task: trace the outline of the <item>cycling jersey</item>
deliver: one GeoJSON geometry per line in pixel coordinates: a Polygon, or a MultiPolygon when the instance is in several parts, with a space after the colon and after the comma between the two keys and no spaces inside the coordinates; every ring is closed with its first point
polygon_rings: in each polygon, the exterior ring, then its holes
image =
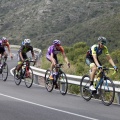
{"type": "Polygon", "coordinates": [[[58,63],[57,54],[61,52],[62,53],[64,53],[64,50],[62,46],[61,47],[60,45],[58,50],[54,45],[51,45],[48,49],[46,56],[46,58],[50,61],[51,58],[50,57],[51,53],[53,53],[53,57],[56,61],[57,65],[58,63]]]}
{"type": "Polygon", "coordinates": [[[31,46],[27,46],[27,47],[24,45],[22,45],[19,50],[18,52],[20,53],[21,51],[22,55],[24,55],[28,52],[30,51],[33,52],[33,47],[31,46]]]}
{"type": "Polygon", "coordinates": [[[48,48],[47,55],[51,55],[52,52],[54,56],[55,55],[56,55],[61,52],[62,54],[64,51],[64,50],[62,46],[61,47],[60,45],[58,50],[54,45],[52,45],[48,48]]]}
{"type": "Polygon", "coordinates": [[[4,41],[0,40],[0,47],[3,46],[4,47],[5,46],[9,47],[9,45],[10,47],[9,42],[4,43],[2,42],[4,41]]]}
{"type": "Polygon", "coordinates": [[[3,42],[4,41],[0,40],[0,54],[4,54],[5,50],[5,46],[10,47],[8,42],[7,42],[3,44],[3,42]]]}
{"type": "Polygon", "coordinates": [[[109,55],[108,49],[105,45],[103,48],[99,48],[99,45],[95,45],[97,44],[93,45],[87,53],[87,57],[92,57],[92,55],[97,55],[98,56],[102,54],[103,53],[107,55],[109,55]]]}

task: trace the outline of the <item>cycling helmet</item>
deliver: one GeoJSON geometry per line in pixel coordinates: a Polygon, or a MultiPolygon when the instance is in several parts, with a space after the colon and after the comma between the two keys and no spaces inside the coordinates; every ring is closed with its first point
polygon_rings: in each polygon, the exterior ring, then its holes
{"type": "Polygon", "coordinates": [[[29,39],[24,39],[24,45],[25,45],[29,46],[31,42],[31,40],[29,39]]]}
{"type": "Polygon", "coordinates": [[[3,43],[7,43],[9,41],[4,37],[2,37],[2,41],[3,43]]]}
{"type": "Polygon", "coordinates": [[[53,45],[61,45],[61,41],[59,40],[54,40],[53,43],[53,45]]]}
{"type": "Polygon", "coordinates": [[[101,36],[99,37],[98,38],[98,42],[101,42],[101,44],[105,45],[107,41],[107,39],[105,37],[101,36]]]}

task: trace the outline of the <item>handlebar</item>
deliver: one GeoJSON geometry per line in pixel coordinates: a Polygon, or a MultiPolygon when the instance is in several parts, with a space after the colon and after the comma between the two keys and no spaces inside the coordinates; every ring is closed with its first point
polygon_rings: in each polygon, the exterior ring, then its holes
{"type": "Polygon", "coordinates": [[[98,75],[103,71],[113,70],[114,72],[113,71],[112,75],[116,74],[117,71],[113,68],[108,68],[104,67],[100,70],[99,71],[97,74],[98,75]]]}
{"type": "Polygon", "coordinates": [[[56,68],[60,68],[64,65],[62,64],[56,64],[55,66],[56,68]]]}

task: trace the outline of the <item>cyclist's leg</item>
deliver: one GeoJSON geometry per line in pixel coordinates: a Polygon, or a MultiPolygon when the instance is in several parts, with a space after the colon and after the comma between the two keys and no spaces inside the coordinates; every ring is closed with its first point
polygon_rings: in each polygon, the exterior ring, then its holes
{"type": "MultiPolygon", "coordinates": [[[[55,68],[54,64],[51,59],[50,55],[48,55],[46,56],[47,60],[51,62],[51,66],[50,71],[51,69],[51,74],[49,78],[52,79],[53,79],[53,69],[55,68]]],[[[55,58],[54,61],[55,63],[55,58]]]]}
{"type": "Polygon", "coordinates": [[[2,66],[1,60],[3,55],[5,51],[5,48],[4,47],[0,47],[0,63],[1,65],[0,66],[2,66]]]}
{"type": "Polygon", "coordinates": [[[3,55],[4,57],[5,63],[8,57],[8,55],[6,51],[4,51],[3,55]]]}
{"type": "Polygon", "coordinates": [[[18,56],[18,62],[16,68],[16,76],[18,74],[20,69],[21,69],[23,61],[22,63],[22,61],[19,55],[18,56]]]}
{"type": "Polygon", "coordinates": [[[94,80],[96,71],[97,71],[97,68],[95,64],[93,59],[91,58],[86,58],[86,64],[89,65],[91,71],[90,74],[90,88],[92,91],[96,90],[93,85],[94,80]]]}

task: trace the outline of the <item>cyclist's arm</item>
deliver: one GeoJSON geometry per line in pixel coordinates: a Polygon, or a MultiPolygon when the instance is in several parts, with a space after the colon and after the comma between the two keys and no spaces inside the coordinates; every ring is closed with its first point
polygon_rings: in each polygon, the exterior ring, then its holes
{"type": "Polygon", "coordinates": [[[104,48],[104,52],[106,55],[107,59],[112,66],[116,66],[115,65],[110,55],[109,54],[108,49],[105,45],[104,48]]]}
{"type": "Polygon", "coordinates": [[[107,59],[112,66],[116,66],[115,65],[110,55],[109,54],[105,56],[107,56],[107,59]]]}
{"type": "Polygon", "coordinates": [[[95,63],[97,66],[101,66],[100,65],[97,59],[97,55],[95,53],[94,55],[92,55],[95,63]]]}
{"type": "Polygon", "coordinates": [[[11,52],[9,43],[6,44],[10,57],[13,57],[11,52]]]}
{"type": "Polygon", "coordinates": [[[68,65],[69,63],[68,58],[66,56],[65,52],[62,53],[64,60],[65,60],[68,65]]]}
{"type": "Polygon", "coordinates": [[[60,50],[62,54],[64,59],[69,67],[70,67],[70,64],[67,57],[66,56],[65,51],[64,53],[64,49],[61,45],[60,50]]]}
{"type": "Polygon", "coordinates": [[[20,51],[19,55],[22,61],[24,61],[24,59],[22,55],[22,52],[20,51]]]}
{"type": "Polygon", "coordinates": [[[98,68],[99,65],[100,67],[99,61],[98,63],[97,55],[96,50],[97,52],[97,47],[98,46],[94,45],[91,47],[92,54],[94,61],[98,68]]]}

